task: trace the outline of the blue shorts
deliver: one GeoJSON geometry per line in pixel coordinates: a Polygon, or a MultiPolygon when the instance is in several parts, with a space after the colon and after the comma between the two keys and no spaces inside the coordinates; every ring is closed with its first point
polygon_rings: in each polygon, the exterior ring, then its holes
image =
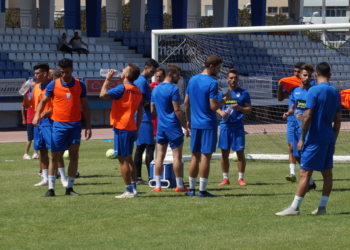
{"type": "Polygon", "coordinates": [[[34,127],[32,123],[28,123],[26,124],[27,132],[27,139],[28,141],[32,141],[34,138],[34,127]]]}
{"type": "Polygon", "coordinates": [[[302,133],[299,133],[297,129],[294,131],[293,146],[293,156],[297,157],[301,157],[302,153],[298,151],[298,149],[297,145],[299,141],[301,134],[302,133]]]}
{"type": "Polygon", "coordinates": [[[293,143],[294,133],[295,128],[295,124],[294,121],[287,121],[286,130],[286,139],[287,143],[293,143]]]}
{"type": "Polygon", "coordinates": [[[308,144],[306,143],[303,148],[303,150],[301,160],[301,164],[300,168],[306,170],[313,170],[322,172],[326,169],[333,168],[333,156],[335,147],[335,143],[321,144],[308,144]]]}
{"type": "Polygon", "coordinates": [[[49,149],[51,149],[51,143],[52,137],[51,139],[52,133],[52,127],[50,126],[37,126],[39,127],[34,127],[34,150],[42,150],[46,148],[49,149]]]}
{"type": "Polygon", "coordinates": [[[155,144],[154,139],[152,123],[150,122],[142,122],[139,129],[138,134],[138,138],[136,142],[137,147],[138,146],[142,144],[154,145],[155,144]]]}
{"type": "Polygon", "coordinates": [[[206,154],[215,152],[216,148],[217,138],[217,126],[216,128],[210,129],[196,129],[192,128],[191,130],[191,134],[190,149],[192,153],[201,152],[202,154],[206,154]]]}
{"type": "Polygon", "coordinates": [[[80,145],[81,135],[81,127],[68,128],[54,127],[52,129],[51,151],[52,152],[64,151],[68,149],[69,145],[76,144],[80,145]]]}
{"type": "Polygon", "coordinates": [[[231,147],[233,151],[241,151],[245,149],[245,138],[244,127],[240,127],[238,128],[226,129],[220,130],[220,134],[219,138],[218,147],[219,148],[226,150],[230,150],[231,147]]]}
{"type": "Polygon", "coordinates": [[[118,156],[128,156],[132,154],[137,131],[129,131],[114,129],[114,145],[115,155],[118,156]]]}
{"type": "Polygon", "coordinates": [[[184,137],[182,130],[180,130],[182,129],[170,132],[157,132],[156,139],[157,143],[161,144],[162,145],[169,144],[172,150],[178,147],[182,144],[183,144],[184,140],[183,135],[184,137]]]}

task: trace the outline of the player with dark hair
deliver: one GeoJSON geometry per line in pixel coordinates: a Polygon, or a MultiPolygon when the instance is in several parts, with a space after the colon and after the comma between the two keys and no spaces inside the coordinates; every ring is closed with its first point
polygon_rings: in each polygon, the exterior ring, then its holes
{"type": "Polygon", "coordinates": [[[188,125],[191,130],[191,137],[190,148],[192,153],[192,157],[189,169],[189,178],[190,190],[185,194],[188,196],[195,196],[195,189],[198,172],[200,175],[200,183],[198,197],[217,197],[207,191],[207,186],[210,168],[210,162],[213,152],[215,152],[217,139],[217,123],[216,110],[226,103],[231,97],[231,92],[229,91],[224,95],[221,101],[218,101],[218,83],[214,78],[220,71],[222,60],[217,55],[212,55],[205,59],[205,68],[202,73],[192,77],[189,82],[186,92],[185,103],[184,103],[188,125]]]}
{"type": "MultiPolygon", "coordinates": [[[[33,119],[33,126],[38,125],[34,130],[34,149],[39,150],[40,152],[39,157],[40,161],[39,165],[42,173],[41,177],[44,178],[39,182],[33,186],[41,186],[48,185],[48,171],[49,163],[48,150],[51,149],[51,144],[52,126],[53,122],[51,118],[52,114],[52,102],[48,102],[42,105],[43,110],[38,114],[41,119],[40,125],[34,122],[35,116],[33,119]]],[[[24,99],[24,103],[26,107],[32,105],[35,113],[37,113],[40,107],[40,103],[44,97],[47,90],[47,87],[50,81],[49,74],[49,65],[46,63],[40,63],[33,67],[34,71],[34,75],[36,79],[40,83],[35,86],[33,91],[29,98],[25,94],[24,99]]],[[[61,181],[63,186],[67,186],[67,181],[63,172],[61,181]]]]}
{"type": "Polygon", "coordinates": [[[159,65],[154,59],[150,59],[146,61],[146,62],[142,73],[134,83],[141,91],[143,96],[143,116],[141,125],[139,131],[138,138],[136,142],[136,151],[134,156],[134,160],[136,168],[138,179],[138,184],[143,184],[148,185],[147,181],[142,180],[141,176],[142,170],[142,155],[146,149],[146,160],[145,160],[148,173],[149,177],[149,171],[150,163],[153,159],[154,149],[155,149],[152,122],[150,107],[151,95],[150,87],[147,80],[148,79],[154,76],[159,65]]]}
{"type": "Polygon", "coordinates": [[[182,110],[180,108],[180,96],[178,87],[174,85],[178,82],[180,78],[181,68],[175,64],[168,64],[166,70],[166,76],[163,82],[156,87],[152,93],[151,106],[152,111],[157,110],[159,122],[158,123],[156,140],[157,142],[157,157],[155,165],[155,173],[156,187],[152,190],[155,192],[159,192],[162,190],[161,185],[161,175],[163,171],[163,164],[168,145],[169,144],[172,150],[173,156],[173,168],[176,178],[176,187],[175,192],[186,192],[190,189],[184,187],[183,182],[182,159],[182,151],[184,139],[183,138],[184,135],[182,129],[183,128],[185,132],[185,136],[188,137],[189,133],[186,123],[184,119],[182,110]]]}
{"type": "MultiPolygon", "coordinates": [[[[301,66],[305,64],[304,62],[299,62],[294,65],[294,76],[286,78],[281,79],[278,83],[278,90],[277,94],[278,98],[278,101],[282,101],[288,97],[293,89],[293,88],[298,87],[301,85],[300,79],[299,75],[301,66]]],[[[294,129],[294,124],[295,120],[293,116],[286,116],[284,112],[283,117],[285,119],[287,119],[286,132],[286,138],[289,149],[289,160],[290,174],[285,179],[292,182],[296,182],[295,170],[296,168],[296,160],[293,154],[293,147],[294,129]]],[[[290,108],[289,104],[287,112],[290,108]]]]}
{"type": "Polygon", "coordinates": [[[136,65],[129,63],[127,67],[124,69],[120,78],[124,82],[121,84],[112,89],[108,90],[108,85],[116,71],[110,69],[100,92],[100,98],[105,99],[113,98],[110,116],[110,122],[113,127],[114,133],[114,146],[115,154],[118,158],[120,165],[121,171],[124,181],[127,190],[121,195],[114,197],[117,198],[133,198],[137,196],[136,183],[136,168],[132,156],[134,142],[137,137],[137,130],[139,129],[142,119],[142,107],[141,103],[143,98],[141,92],[134,82],[140,76],[140,70],[136,65]],[[135,123],[134,115],[138,111],[137,120],[135,123]]]}
{"type": "Polygon", "coordinates": [[[326,206],[332,189],[333,181],[332,171],[333,165],[333,157],[336,140],[338,136],[341,125],[341,105],[340,96],[336,89],[328,82],[331,75],[329,63],[323,62],[317,65],[315,74],[318,84],[308,90],[305,106],[306,110],[303,116],[302,129],[300,138],[298,144],[298,150],[302,153],[300,171],[300,179],[296,193],[291,206],[282,211],[274,214],[278,216],[299,215],[300,213],[299,208],[304,197],[309,187],[309,180],[314,170],[322,173],[323,179],[323,187],[321,200],[316,210],[311,213],[315,215],[321,215],[326,214],[326,206]]]}
{"type": "Polygon", "coordinates": [[[149,86],[150,86],[151,91],[162,82],[163,82],[166,76],[165,71],[165,69],[163,68],[158,68],[155,74],[156,81],[152,82],[149,86]]]}
{"type": "MultiPolygon", "coordinates": [[[[246,185],[244,177],[246,162],[244,151],[245,147],[245,136],[243,120],[244,114],[250,114],[252,110],[250,97],[248,91],[239,87],[239,72],[235,69],[230,69],[227,73],[227,79],[229,87],[229,92],[231,92],[231,98],[216,112],[223,118],[220,124],[220,134],[218,146],[221,150],[222,154],[221,162],[221,166],[223,174],[223,181],[218,185],[225,185],[230,184],[229,177],[229,156],[231,148],[235,151],[238,158],[237,167],[238,165],[238,184],[242,186],[246,185]],[[232,113],[227,112],[228,108],[232,108],[232,113]]],[[[219,101],[221,100],[224,93],[222,91],[219,95],[219,101]]]]}
{"type": "Polygon", "coordinates": [[[51,143],[51,155],[49,169],[49,189],[42,197],[55,196],[54,188],[55,188],[57,165],[65,150],[68,148],[70,159],[68,170],[68,182],[65,194],[79,196],[73,189],[73,187],[78,167],[79,152],[81,136],[81,106],[86,125],[85,136],[86,140],[90,139],[91,135],[90,113],[87,98],[86,86],[83,82],[77,79],[72,76],[73,70],[73,61],[69,59],[65,58],[57,62],[62,76],[51,82],[48,86],[44,97],[38,106],[35,116],[33,120],[33,124],[38,124],[40,119],[39,116],[44,106],[51,101],[53,106],[51,119],[53,120],[51,143]]]}

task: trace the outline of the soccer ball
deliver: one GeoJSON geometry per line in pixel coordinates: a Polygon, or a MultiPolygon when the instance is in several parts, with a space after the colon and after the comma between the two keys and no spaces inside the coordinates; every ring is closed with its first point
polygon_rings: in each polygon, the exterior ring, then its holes
{"type": "Polygon", "coordinates": [[[236,152],[234,151],[231,155],[232,160],[234,161],[238,161],[238,158],[236,152]]]}
{"type": "Polygon", "coordinates": [[[106,157],[110,159],[114,159],[118,157],[116,156],[115,153],[114,149],[108,149],[106,153],[106,157]]]}
{"type": "Polygon", "coordinates": [[[63,155],[63,157],[65,160],[69,160],[69,152],[70,151],[66,150],[63,155]]]}

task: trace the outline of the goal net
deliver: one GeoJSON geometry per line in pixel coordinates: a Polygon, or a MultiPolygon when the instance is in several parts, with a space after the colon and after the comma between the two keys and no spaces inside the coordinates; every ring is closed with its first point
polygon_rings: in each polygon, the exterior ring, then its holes
{"type": "MultiPolygon", "coordinates": [[[[340,90],[350,88],[350,58],[347,53],[338,52],[333,46],[331,51],[326,33],[338,30],[349,30],[350,24],[330,24],[326,25],[306,25],[224,28],[220,28],[173,30],[152,30],[152,57],[157,60],[164,67],[171,62],[177,64],[182,68],[183,86],[179,88],[184,99],[184,91],[191,77],[202,72],[204,68],[204,61],[210,55],[218,55],[223,61],[221,71],[217,77],[219,88],[227,88],[226,73],[231,67],[239,71],[239,85],[249,92],[252,104],[252,113],[244,117],[246,137],[246,152],[252,159],[288,160],[288,149],[286,141],[286,121],[281,117],[288,109],[289,99],[279,102],[277,98],[277,88],[278,80],[285,77],[294,76],[294,65],[300,61],[315,66],[320,62],[328,62],[332,68],[331,82],[336,89],[340,90]]],[[[348,111],[343,108],[343,116],[341,130],[336,146],[335,161],[350,161],[348,142],[350,138],[350,127],[348,111]]]]}

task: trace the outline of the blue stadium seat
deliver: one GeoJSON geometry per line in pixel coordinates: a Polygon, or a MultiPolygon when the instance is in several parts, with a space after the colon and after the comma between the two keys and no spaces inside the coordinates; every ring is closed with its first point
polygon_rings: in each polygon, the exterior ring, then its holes
{"type": "Polygon", "coordinates": [[[240,41],[236,40],[235,43],[235,45],[234,45],[236,48],[240,48],[241,46],[241,45],[240,41]]]}
{"type": "Polygon", "coordinates": [[[137,39],[137,45],[140,46],[144,46],[144,39],[139,39],[141,38],[137,39]]]}
{"type": "Polygon", "coordinates": [[[13,77],[16,78],[22,78],[21,71],[13,71],[13,77]]]}
{"type": "Polygon", "coordinates": [[[264,62],[263,58],[261,57],[257,57],[257,60],[259,64],[263,64],[264,62]]]}
{"type": "Polygon", "coordinates": [[[135,38],[131,38],[130,41],[129,48],[136,49],[137,47],[137,40],[135,38]]]}
{"type": "Polygon", "coordinates": [[[123,41],[123,45],[129,46],[130,44],[130,39],[126,38],[124,38],[123,41]]]}
{"type": "Polygon", "coordinates": [[[8,55],[8,53],[6,53],[2,52],[0,55],[1,60],[4,61],[8,61],[9,60],[8,55]]]}
{"type": "Polygon", "coordinates": [[[22,70],[23,68],[23,63],[21,62],[15,62],[15,69],[22,70]]]}
{"type": "Polygon", "coordinates": [[[136,40],[137,36],[137,32],[130,32],[130,38],[135,38],[136,40]]]}
{"type": "Polygon", "coordinates": [[[151,46],[145,46],[145,51],[144,55],[147,57],[150,57],[151,55],[151,46]]]}
{"type": "Polygon", "coordinates": [[[123,32],[121,31],[116,31],[115,35],[114,39],[115,37],[115,40],[123,40],[123,32]]]}
{"type": "Polygon", "coordinates": [[[248,56],[249,54],[249,50],[246,48],[245,47],[242,51],[244,56],[248,56]]]}
{"type": "Polygon", "coordinates": [[[4,73],[3,71],[0,71],[0,79],[4,79],[5,78],[4,73]]]}
{"type": "Polygon", "coordinates": [[[126,31],[124,31],[123,34],[123,38],[125,39],[130,38],[130,32],[126,31]]]}
{"type": "Polygon", "coordinates": [[[15,66],[13,62],[7,62],[6,64],[6,68],[9,70],[15,69],[15,66]]]}
{"type": "Polygon", "coordinates": [[[258,65],[256,64],[253,65],[253,70],[254,72],[258,72],[260,70],[258,65]]]}
{"type": "Polygon", "coordinates": [[[145,41],[144,45],[146,46],[150,46],[151,44],[151,39],[145,39],[145,41]]]}
{"type": "Polygon", "coordinates": [[[253,64],[257,64],[258,62],[256,57],[251,57],[251,63],[253,64]]]}
{"type": "Polygon", "coordinates": [[[34,72],[33,71],[29,71],[29,77],[34,77],[34,72]]]}
{"type": "Polygon", "coordinates": [[[5,71],[5,78],[13,78],[13,74],[12,71],[5,71]]]}
{"type": "Polygon", "coordinates": [[[146,39],[150,39],[151,37],[151,32],[150,31],[146,31],[144,34],[144,38],[146,39]]]}
{"type": "Polygon", "coordinates": [[[0,61],[0,70],[5,70],[6,68],[6,63],[2,61],[0,61]]]}
{"type": "Polygon", "coordinates": [[[141,32],[141,31],[137,33],[137,38],[139,39],[143,39],[144,37],[144,32],[141,32]]]}
{"type": "Polygon", "coordinates": [[[22,77],[23,78],[24,78],[28,79],[29,77],[29,72],[27,71],[22,71],[22,75],[21,73],[22,77]]]}
{"type": "Polygon", "coordinates": [[[231,48],[230,51],[231,56],[232,55],[236,55],[237,53],[237,52],[235,48],[231,48]]]}
{"type": "Polygon", "coordinates": [[[146,53],[145,52],[145,47],[143,46],[138,46],[137,51],[137,53],[142,54],[146,53]]]}
{"type": "Polygon", "coordinates": [[[114,38],[116,36],[116,32],[114,31],[109,31],[108,34],[110,38],[114,38]]]}

